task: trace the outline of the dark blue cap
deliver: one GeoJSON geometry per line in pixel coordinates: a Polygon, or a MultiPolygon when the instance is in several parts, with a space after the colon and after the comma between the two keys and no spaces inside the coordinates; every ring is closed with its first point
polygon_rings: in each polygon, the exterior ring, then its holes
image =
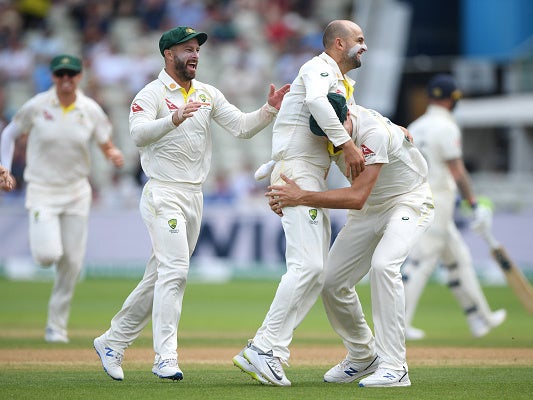
{"type": "Polygon", "coordinates": [[[440,74],[434,76],[430,81],[427,88],[428,96],[432,99],[450,99],[459,100],[462,96],[462,92],[458,88],[454,79],[451,75],[445,74],[440,74]]]}

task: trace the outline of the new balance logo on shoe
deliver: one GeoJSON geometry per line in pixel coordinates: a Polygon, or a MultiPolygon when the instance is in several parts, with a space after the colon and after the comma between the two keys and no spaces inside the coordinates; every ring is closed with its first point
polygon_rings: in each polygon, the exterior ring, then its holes
{"type": "Polygon", "coordinates": [[[349,368],[349,369],[344,371],[347,375],[352,376],[356,375],[360,371],[353,369],[355,368],[349,368]]]}
{"type": "Polygon", "coordinates": [[[94,339],[93,345],[96,352],[101,361],[104,370],[112,379],[117,380],[124,380],[124,374],[121,366],[123,358],[123,354],[113,349],[106,345],[102,336],[94,339]]]}
{"type": "Polygon", "coordinates": [[[379,364],[379,357],[377,355],[369,361],[363,362],[355,362],[345,359],[325,373],[324,378],[324,382],[339,383],[349,383],[357,380],[376,371],[379,364]]]}
{"type": "Polygon", "coordinates": [[[378,368],[374,374],[367,377],[363,379],[359,382],[359,387],[405,387],[411,385],[407,370],[404,366],[404,370],[395,370],[383,368],[378,368]]]}
{"type": "Polygon", "coordinates": [[[396,376],[390,373],[387,373],[383,375],[383,378],[391,380],[395,380],[396,378],[396,376]]]}

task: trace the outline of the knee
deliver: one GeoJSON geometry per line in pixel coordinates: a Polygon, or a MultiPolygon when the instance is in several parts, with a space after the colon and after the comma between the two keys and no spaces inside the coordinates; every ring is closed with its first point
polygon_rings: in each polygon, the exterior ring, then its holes
{"type": "Polygon", "coordinates": [[[375,274],[381,275],[387,271],[388,264],[384,258],[380,257],[374,257],[372,260],[371,267],[371,271],[375,274]]]}
{"type": "Polygon", "coordinates": [[[354,300],[356,294],[355,287],[349,287],[344,283],[339,285],[334,284],[330,281],[326,281],[323,286],[321,294],[322,300],[327,309],[332,304],[344,303],[348,303],[354,300]]]}
{"type": "Polygon", "coordinates": [[[48,249],[33,249],[32,254],[33,252],[33,257],[36,263],[40,264],[39,265],[47,267],[57,263],[60,259],[62,255],[60,252],[55,252],[48,249]]]}
{"type": "Polygon", "coordinates": [[[391,261],[383,257],[374,257],[372,261],[371,270],[372,275],[377,277],[384,276],[388,276],[396,274],[400,274],[400,269],[401,265],[396,269],[391,261]]]}
{"type": "Polygon", "coordinates": [[[311,278],[315,280],[319,280],[323,283],[323,275],[324,267],[322,263],[317,262],[313,262],[306,268],[307,272],[311,278]]]}
{"type": "Polygon", "coordinates": [[[164,268],[163,269],[161,265],[160,268],[158,268],[156,280],[159,284],[172,284],[183,285],[186,283],[188,274],[188,269],[184,268],[164,268]]]}

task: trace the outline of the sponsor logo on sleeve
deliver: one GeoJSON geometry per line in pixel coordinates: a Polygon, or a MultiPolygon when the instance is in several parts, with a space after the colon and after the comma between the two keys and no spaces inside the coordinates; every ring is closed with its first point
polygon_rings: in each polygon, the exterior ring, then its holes
{"type": "Polygon", "coordinates": [[[178,110],[178,106],[177,106],[171,102],[168,98],[165,98],[165,101],[169,110],[169,111],[173,112],[177,110],[178,110]]]}
{"type": "Polygon", "coordinates": [[[136,112],[144,111],[142,107],[135,102],[134,102],[131,107],[131,111],[135,113],[136,112]]]}
{"type": "Polygon", "coordinates": [[[45,120],[54,120],[53,115],[49,112],[47,110],[43,110],[43,116],[45,120]]]}
{"type": "Polygon", "coordinates": [[[375,152],[365,145],[363,144],[362,143],[361,148],[362,152],[365,158],[366,159],[370,157],[375,156],[375,152]]]}

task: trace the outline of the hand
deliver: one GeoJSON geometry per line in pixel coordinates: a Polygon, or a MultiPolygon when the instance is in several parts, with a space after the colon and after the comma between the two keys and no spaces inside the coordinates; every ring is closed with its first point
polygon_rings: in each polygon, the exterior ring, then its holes
{"type": "Polygon", "coordinates": [[[355,143],[351,140],[341,145],[344,155],[345,164],[346,168],[344,172],[346,177],[349,179],[353,179],[359,175],[363,171],[365,167],[365,159],[361,149],[355,146],[355,143]]]}
{"type": "Polygon", "coordinates": [[[269,204],[272,210],[282,217],[282,208],[287,207],[300,205],[301,201],[300,200],[304,192],[295,182],[283,174],[279,176],[287,184],[283,185],[272,185],[268,186],[268,190],[265,194],[265,196],[269,197],[269,204]]]}
{"type": "Polygon", "coordinates": [[[8,170],[1,166],[0,167],[0,189],[6,191],[10,191],[14,190],[16,186],[16,182],[14,178],[10,173],[8,170]]]}
{"type": "Polygon", "coordinates": [[[353,122],[350,116],[350,111],[348,110],[346,119],[343,124],[344,127],[349,135],[352,136],[353,128],[353,122]]]}
{"type": "Polygon", "coordinates": [[[124,165],[124,159],[123,154],[120,150],[116,148],[113,148],[108,150],[107,155],[108,159],[112,162],[115,167],[120,168],[124,165]]]}
{"type": "Polygon", "coordinates": [[[493,214],[491,209],[485,205],[479,203],[474,210],[473,219],[470,226],[473,231],[482,236],[486,236],[489,235],[492,227],[493,214]]]}
{"type": "Polygon", "coordinates": [[[191,101],[185,104],[177,109],[172,116],[172,121],[175,126],[179,126],[182,123],[188,118],[192,117],[193,115],[204,103],[197,101],[191,101]]]}
{"type": "Polygon", "coordinates": [[[403,132],[406,139],[407,140],[412,143],[414,143],[414,141],[413,137],[410,133],[405,127],[401,126],[399,126],[400,128],[403,132]]]}
{"type": "Polygon", "coordinates": [[[270,85],[270,89],[268,97],[268,104],[273,107],[274,107],[279,110],[281,106],[282,101],[286,93],[290,92],[290,84],[286,84],[283,86],[278,90],[277,91],[275,85],[271,84],[270,85]]]}
{"type": "Polygon", "coordinates": [[[272,211],[274,211],[278,216],[283,217],[283,214],[282,209],[276,197],[275,196],[271,196],[269,200],[269,205],[272,211]]]}

